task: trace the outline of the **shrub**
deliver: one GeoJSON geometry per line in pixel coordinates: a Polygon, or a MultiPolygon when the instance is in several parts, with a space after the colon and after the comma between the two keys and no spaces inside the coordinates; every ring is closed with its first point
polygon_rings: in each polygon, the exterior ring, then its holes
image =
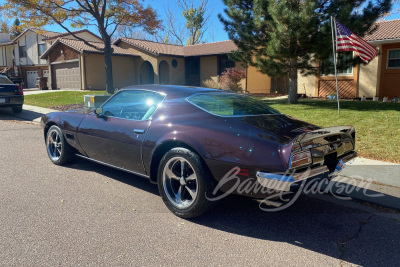
{"type": "Polygon", "coordinates": [[[223,72],[220,78],[220,82],[221,88],[225,90],[229,90],[237,92],[242,90],[242,88],[240,82],[242,79],[246,77],[246,75],[245,71],[242,71],[235,68],[226,68],[225,72],[223,72]]]}
{"type": "Polygon", "coordinates": [[[216,89],[220,89],[220,85],[212,79],[208,79],[204,81],[203,82],[204,86],[210,88],[216,89]]]}

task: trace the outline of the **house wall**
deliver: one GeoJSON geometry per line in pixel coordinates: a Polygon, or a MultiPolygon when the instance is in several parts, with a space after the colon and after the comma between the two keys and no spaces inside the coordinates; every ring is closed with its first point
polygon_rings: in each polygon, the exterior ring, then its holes
{"type": "MultiPolygon", "coordinates": [[[[253,66],[249,66],[247,70],[247,89],[250,93],[259,94],[269,94],[271,89],[271,78],[267,75],[260,72],[257,68],[253,66]]],[[[241,87],[244,88],[246,87],[241,87]]]]}
{"type": "Polygon", "coordinates": [[[17,44],[15,46],[15,64],[18,65],[25,66],[38,65],[42,64],[39,59],[39,51],[38,49],[39,35],[34,32],[30,31],[27,31],[23,36],[17,40],[17,44]],[[19,46],[26,46],[26,49],[27,53],[26,57],[20,57],[19,52],[19,46]]]}
{"type": "MultiPolygon", "coordinates": [[[[46,42],[44,39],[45,39],[45,37],[41,35],[37,35],[38,39],[37,38],[38,42],[38,45],[41,44],[46,44],[46,50],[50,47],[46,42]]],[[[37,52],[39,57],[38,62],[38,64],[42,65],[46,65],[47,64],[47,60],[45,59],[40,59],[41,54],[40,53],[39,47],[37,46],[37,51],[39,52],[37,52]]]]}
{"type": "Polygon", "coordinates": [[[149,61],[153,68],[154,72],[154,83],[158,84],[158,61],[157,56],[154,55],[135,48],[132,46],[123,42],[121,42],[117,45],[120,47],[131,51],[135,54],[139,56],[138,58],[135,58],[134,63],[137,67],[134,71],[135,80],[135,84],[139,84],[139,74],[141,66],[144,61],[149,61]]]}
{"type": "Polygon", "coordinates": [[[52,49],[52,51],[49,56],[50,62],[54,62],[70,60],[78,59],[79,57],[79,55],[77,51],[61,43],[58,43],[54,49],[52,49]]]}
{"type": "MultiPolygon", "coordinates": [[[[84,89],[106,90],[106,79],[104,59],[104,55],[98,54],[84,54],[84,62],[82,66],[84,66],[85,75],[86,77],[84,89]]],[[[135,69],[134,58],[132,57],[116,56],[112,56],[113,73],[114,87],[119,89],[123,87],[135,84],[135,78],[131,73],[135,73],[135,69]]]]}
{"type": "MultiPolygon", "coordinates": [[[[183,57],[178,57],[162,56],[158,56],[157,66],[158,65],[159,66],[162,61],[166,61],[168,63],[169,73],[169,84],[174,85],[184,85],[185,83],[185,61],[183,57]],[[177,66],[175,69],[172,65],[172,60],[175,60],[173,59],[177,60],[177,66]]],[[[159,71],[158,69],[157,73],[158,75],[159,71]]],[[[158,66],[157,69],[159,68],[158,66]]]]}
{"type": "Polygon", "coordinates": [[[0,46],[0,66],[3,67],[12,67],[13,53],[13,46],[0,46]]]}
{"type": "MultiPolygon", "coordinates": [[[[99,42],[103,42],[101,41],[103,40],[94,35],[87,32],[76,33],[75,35],[87,41],[99,42]]],[[[61,38],[76,39],[71,35],[66,35],[68,36],[64,36],[61,38]]]]}
{"type": "Polygon", "coordinates": [[[216,83],[218,83],[218,71],[217,67],[218,65],[217,60],[217,56],[206,56],[200,58],[200,82],[201,86],[205,86],[204,82],[209,79],[211,79],[216,83]]]}
{"type": "Polygon", "coordinates": [[[358,92],[357,97],[361,97],[364,96],[370,98],[376,96],[377,96],[378,92],[377,93],[378,79],[378,70],[379,60],[381,60],[381,56],[377,57],[375,57],[371,62],[366,65],[361,64],[360,69],[358,81],[358,92]]]}
{"type": "MultiPolygon", "coordinates": [[[[338,80],[339,96],[341,98],[353,98],[357,97],[358,86],[359,66],[355,66],[353,69],[353,74],[349,75],[338,75],[337,80],[338,80]]],[[[315,96],[321,97],[325,97],[332,93],[336,93],[336,86],[335,75],[328,75],[324,76],[320,76],[316,77],[315,96]]]]}
{"type": "Polygon", "coordinates": [[[309,97],[315,97],[316,95],[315,96],[316,80],[317,82],[316,76],[312,75],[305,76],[300,73],[300,70],[298,73],[298,78],[297,82],[298,86],[298,93],[307,95],[309,97]]]}
{"type": "Polygon", "coordinates": [[[380,77],[379,96],[380,98],[387,97],[389,98],[389,100],[400,96],[400,68],[390,69],[389,70],[387,66],[388,62],[388,56],[389,50],[394,49],[400,49],[400,43],[396,43],[392,44],[386,44],[382,45],[381,53],[382,59],[380,70],[380,77]]]}

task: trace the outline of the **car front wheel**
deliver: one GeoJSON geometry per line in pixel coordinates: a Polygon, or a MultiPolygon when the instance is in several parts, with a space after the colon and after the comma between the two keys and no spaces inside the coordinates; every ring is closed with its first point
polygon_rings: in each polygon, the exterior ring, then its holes
{"type": "Polygon", "coordinates": [[[165,154],[160,163],[157,182],[159,191],[162,198],[167,207],[176,215],[183,218],[192,218],[200,215],[212,207],[213,202],[207,200],[206,196],[210,195],[214,187],[214,180],[211,176],[207,168],[202,162],[199,156],[195,153],[185,148],[174,148],[165,154]]]}
{"type": "Polygon", "coordinates": [[[73,154],[71,148],[67,142],[66,142],[61,130],[58,126],[54,125],[52,126],[51,126],[47,133],[46,139],[47,153],[52,163],[59,165],[62,165],[69,162],[72,158],[73,154]]]}

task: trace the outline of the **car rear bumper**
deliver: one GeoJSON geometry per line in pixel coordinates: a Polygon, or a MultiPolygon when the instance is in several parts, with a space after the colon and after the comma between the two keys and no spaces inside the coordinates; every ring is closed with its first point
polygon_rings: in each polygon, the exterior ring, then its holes
{"type": "Polygon", "coordinates": [[[24,97],[23,95],[19,95],[1,96],[0,94],[0,107],[10,107],[14,106],[23,105],[24,101],[24,97]]]}
{"type": "Polygon", "coordinates": [[[284,174],[269,173],[257,171],[256,175],[258,183],[265,187],[281,191],[290,191],[291,186],[301,181],[314,177],[321,175],[328,174],[331,176],[336,174],[344,168],[346,163],[349,164],[350,161],[356,157],[357,157],[357,153],[353,151],[345,156],[338,158],[339,161],[334,172],[330,172],[327,166],[325,165],[313,168],[308,168],[304,171],[292,173],[288,172],[284,174]]]}

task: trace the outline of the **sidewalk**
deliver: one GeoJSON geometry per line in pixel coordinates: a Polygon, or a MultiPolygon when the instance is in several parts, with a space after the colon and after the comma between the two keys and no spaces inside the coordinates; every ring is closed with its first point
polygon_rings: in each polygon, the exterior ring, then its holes
{"type": "Polygon", "coordinates": [[[23,107],[23,111],[20,113],[15,114],[10,110],[12,109],[6,109],[2,110],[2,113],[7,115],[16,117],[24,120],[31,121],[34,123],[40,124],[41,118],[43,115],[52,112],[56,112],[57,110],[50,109],[46,108],[36,107],[38,106],[32,106],[24,104],[23,107]]]}
{"type": "MultiPolygon", "coordinates": [[[[345,167],[340,174],[331,180],[335,182],[329,185],[321,186],[322,189],[339,199],[344,196],[348,199],[354,199],[392,208],[400,210],[400,164],[391,163],[357,157],[351,165],[345,167]]],[[[13,114],[11,109],[2,111],[2,114],[12,116],[35,123],[40,124],[41,117],[45,114],[57,111],[50,109],[27,105],[24,105],[21,113],[17,114],[13,114]]]]}

